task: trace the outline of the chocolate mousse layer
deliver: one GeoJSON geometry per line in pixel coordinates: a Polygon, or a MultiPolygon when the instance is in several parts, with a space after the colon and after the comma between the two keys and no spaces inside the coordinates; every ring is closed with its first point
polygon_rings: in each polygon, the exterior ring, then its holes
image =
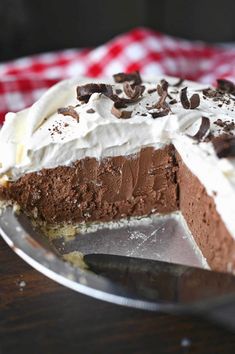
{"type": "Polygon", "coordinates": [[[28,173],[15,182],[10,182],[7,187],[0,187],[0,199],[11,200],[18,203],[26,213],[41,222],[45,222],[50,225],[73,224],[81,222],[102,221],[110,221],[132,216],[141,216],[153,213],[167,213],[180,209],[195,240],[212,269],[222,271],[235,271],[235,242],[226,227],[217,211],[213,197],[209,196],[199,180],[187,167],[173,146],[169,145],[162,149],[144,148],[137,155],[111,157],[98,161],[94,158],[87,158],[77,161],[73,166],[63,166],[51,169],[44,169],[38,172],[28,173]]]}
{"type": "Polygon", "coordinates": [[[50,224],[61,223],[75,223],[85,221],[110,221],[131,216],[147,215],[153,212],[168,213],[178,209],[178,188],[176,175],[177,169],[177,163],[175,157],[175,148],[170,145],[162,149],[144,148],[137,155],[112,157],[106,158],[99,162],[94,158],[86,158],[78,161],[71,166],[63,166],[51,169],[44,169],[38,172],[28,173],[15,182],[9,183],[7,188],[1,187],[0,192],[0,198],[9,199],[18,203],[25,212],[41,221],[45,221],[50,224]]]}
{"type": "Polygon", "coordinates": [[[216,206],[213,197],[208,195],[204,187],[196,176],[189,170],[177,153],[177,160],[179,165],[178,176],[178,180],[180,188],[179,201],[179,207],[197,244],[201,250],[208,263],[212,269],[220,271],[235,271],[235,241],[227,229],[216,209],[216,206]]]}

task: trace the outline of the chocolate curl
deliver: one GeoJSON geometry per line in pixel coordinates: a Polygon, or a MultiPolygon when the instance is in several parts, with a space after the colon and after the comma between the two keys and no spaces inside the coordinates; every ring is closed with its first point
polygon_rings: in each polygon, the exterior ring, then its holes
{"type": "Polygon", "coordinates": [[[171,110],[169,106],[166,102],[166,98],[168,97],[168,87],[169,85],[167,81],[165,80],[161,80],[161,85],[160,83],[157,87],[157,92],[160,97],[157,103],[151,107],[147,108],[149,109],[153,109],[155,108],[159,110],[158,112],[150,112],[150,113],[154,119],[168,115],[171,110]]]}
{"type": "Polygon", "coordinates": [[[61,114],[65,116],[70,116],[75,119],[79,122],[79,115],[76,111],[73,106],[67,106],[69,107],[60,108],[57,110],[58,114],[61,114]]]}
{"type": "Polygon", "coordinates": [[[193,94],[188,100],[187,91],[187,87],[186,87],[181,90],[180,95],[181,105],[182,103],[183,108],[188,109],[193,109],[197,108],[200,104],[200,98],[198,94],[193,94]]]}
{"type": "Polygon", "coordinates": [[[167,107],[169,110],[169,107],[166,102],[165,102],[168,95],[168,87],[169,85],[167,81],[166,80],[162,80],[160,85],[157,86],[157,90],[158,94],[160,97],[158,101],[154,107],[155,108],[160,109],[164,109],[164,111],[167,107]]]}
{"type": "Polygon", "coordinates": [[[145,86],[141,85],[137,85],[133,87],[131,86],[129,82],[125,82],[123,86],[124,91],[127,96],[133,100],[136,100],[136,102],[143,93],[145,89],[145,86]]]}
{"type": "Polygon", "coordinates": [[[201,123],[198,132],[193,136],[192,137],[193,139],[198,141],[199,143],[207,135],[210,129],[210,122],[209,118],[205,117],[202,117],[201,123]]]}
{"type": "Polygon", "coordinates": [[[182,78],[181,78],[172,86],[176,87],[176,88],[181,86],[185,80],[182,78]]]}

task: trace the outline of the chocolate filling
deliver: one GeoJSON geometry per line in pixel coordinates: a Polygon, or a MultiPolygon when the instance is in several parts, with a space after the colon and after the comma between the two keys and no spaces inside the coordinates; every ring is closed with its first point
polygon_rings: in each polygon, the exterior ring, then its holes
{"type": "Polygon", "coordinates": [[[227,134],[223,134],[221,135],[212,139],[212,143],[214,147],[216,153],[219,158],[224,158],[235,157],[235,137],[227,134]]]}
{"type": "Polygon", "coordinates": [[[37,173],[28,173],[15,182],[9,184],[7,189],[1,188],[1,197],[17,201],[26,212],[32,215],[36,213],[38,218],[49,223],[92,221],[108,221],[134,215],[147,215],[154,211],[166,213],[177,209],[177,200],[176,195],[177,185],[175,181],[174,158],[174,149],[171,145],[162,150],[155,150],[151,148],[142,149],[139,154],[127,158],[123,156],[106,158],[99,162],[94,158],[87,158],[78,161],[71,167],[62,166],[52,169],[44,169],[37,173]]]}
{"type": "Polygon", "coordinates": [[[183,162],[178,153],[177,156],[177,160],[179,165],[178,178],[180,189],[179,207],[192,233],[195,240],[212,269],[220,271],[235,271],[235,241],[228,231],[216,209],[215,203],[212,197],[208,196],[205,188],[198,179],[187,167],[183,162]]]}
{"type": "Polygon", "coordinates": [[[51,169],[44,169],[39,172],[28,173],[15,182],[9,182],[7,188],[0,186],[0,198],[3,199],[16,201],[26,213],[40,221],[44,221],[52,225],[64,223],[72,223],[98,221],[110,221],[133,216],[142,216],[157,212],[162,213],[168,213],[180,209],[198,245],[212,268],[221,271],[235,270],[235,244],[234,240],[226,228],[217,211],[213,198],[207,195],[205,188],[191,172],[183,162],[173,146],[169,145],[162,149],[156,150],[150,147],[142,149],[137,155],[127,156],[108,157],[99,162],[94,158],[86,158],[75,162],[73,166],[62,166],[51,169]]]}

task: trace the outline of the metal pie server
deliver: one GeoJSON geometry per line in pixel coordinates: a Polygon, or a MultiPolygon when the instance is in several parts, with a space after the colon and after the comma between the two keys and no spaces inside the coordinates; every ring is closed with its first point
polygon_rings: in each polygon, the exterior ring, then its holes
{"type": "Polygon", "coordinates": [[[146,259],[106,254],[89,254],[84,256],[84,260],[91,271],[108,278],[123,288],[127,292],[127,296],[162,305],[162,309],[175,313],[189,313],[202,316],[208,319],[212,320],[229,328],[235,331],[235,277],[229,274],[221,273],[193,267],[146,259]]]}

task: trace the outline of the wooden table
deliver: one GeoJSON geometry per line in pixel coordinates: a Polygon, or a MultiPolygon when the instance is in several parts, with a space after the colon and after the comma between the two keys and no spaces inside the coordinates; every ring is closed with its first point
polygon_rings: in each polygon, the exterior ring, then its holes
{"type": "Polygon", "coordinates": [[[133,353],[137,354],[154,353],[217,353],[224,354],[235,353],[235,335],[225,330],[196,318],[158,314],[117,306],[90,298],[72,291],[50,280],[33,269],[22,260],[0,239],[0,354],[23,353],[35,354],[40,353],[47,354],[58,353],[114,354],[133,353]]]}

